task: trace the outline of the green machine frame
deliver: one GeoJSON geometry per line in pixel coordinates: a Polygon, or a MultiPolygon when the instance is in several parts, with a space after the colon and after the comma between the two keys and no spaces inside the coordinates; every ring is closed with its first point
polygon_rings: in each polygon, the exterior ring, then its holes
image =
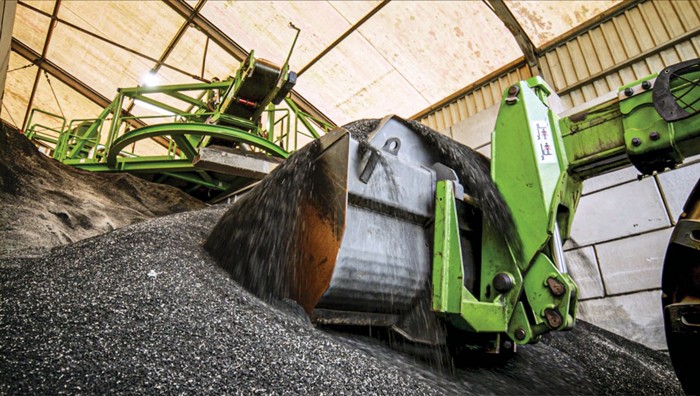
{"type": "MultiPolygon", "coordinates": [[[[433,310],[458,328],[473,333],[493,333],[497,348],[504,333],[517,345],[537,341],[545,332],[573,328],[576,318],[578,289],[567,271],[562,245],[568,238],[584,179],[633,164],[645,176],[679,165],[686,157],[700,153],[700,117],[696,116],[700,107],[700,59],[676,65],[622,87],[615,93],[561,118],[550,108],[549,101],[553,91],[541,78],[535,77],[511,86],[504,94],[492,139],[491,175],[511,211],[522,246],[522,257],[518,257],[513,248],[503,248],[503,240],[484,224],[481,237],[480,280],[472,292],[465,286],[458,220],[458,200],[450,181],[440,181],[437,186],[433,262],[433,310]]],[[[693,225],[700,234],[699,222],[693,225]]],[[[700,250],[697,240],[695,249],[700,250]]]]}
{"type": "Polygon", "coordinates": [[[224,81],[162,86],[139,86],[119,89],[115,99],[96,118],[67,121],[64,117],[33,108],[25,126],[25,134],[36,143],[50,148],[53,157],[65,164],[96,172],[110,172],[121,171],[139,174],[156,182],[173,184],[202,199],[224,196],[245,186],[255,180],[242,176],[235,177],[196,167],[195,160],[201,149],[214,144],[243,149],[243,155],[256,155],[284,159],[306,140],[314,140],[330,129],[331,125],[300,110],[296,103],[287,95],[296,82],[296,74],[289,70],[288,59],[281,68],[255,57],[254,51],[241,63],[234,76],[224,81]],[[122,109],[126,106],[133,107],[136,103],[146,106],[146,115],[135,116],[122,109]],[[156,142],[160,147],[158,152],[141,150],[137,154],[135,148],[146,142],[156,142]],[[48,119],[52,126],[43,125],[48,119]]]}

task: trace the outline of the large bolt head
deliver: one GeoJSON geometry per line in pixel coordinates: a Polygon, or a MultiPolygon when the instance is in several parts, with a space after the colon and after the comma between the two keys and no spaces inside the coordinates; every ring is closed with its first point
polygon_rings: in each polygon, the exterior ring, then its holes
{"type": "Polygon", "coordinates": [[[546,320],[549,326],[553,329],[555,329],[561,326],[563,322],[563,319],[560,313],[555,309],[546,309],[544,313],[545,315],[546,320]]]}
{"type": "Polygon", "coordinates": [[[510,86],[507,92],[508,95],[505,101],[507,105],[514,105],[518,100],[517,96],[518,96],[520,89],[518,85],[514,85],[510,86]]]}
{"type": "Polygon", "coordinates": [[[550,276],[547,280],[547,284],[549,288],[553,295],[559,297],[565,294],[566,290],[565,285],[560,281],[550,276]]]}
{"type": "Polygon", "coordinates": [[[514,286],[514,282],[513,278],[510,274],[502,272],[502,273],[497,274],[494,278],[492,283],[494,287],[499,293],[503,294],[509,292],[514,286]]]}

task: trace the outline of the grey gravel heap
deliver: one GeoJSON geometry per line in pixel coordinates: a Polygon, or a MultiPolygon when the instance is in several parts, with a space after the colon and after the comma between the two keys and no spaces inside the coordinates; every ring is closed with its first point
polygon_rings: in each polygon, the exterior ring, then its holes
{"type": "Polygon", "coordinates": [[[375,340],[319,331],[288,305],[271,306],[251,295],[230,279],[200,246],[227,207],[217,207],[150,220],[53,250],[47,256],[0,258],[0,394],[364,394],[678,394],[682,393],[665,356],[584,323],[571,332],[549,336],[540,344],[522,347],[517,355],[501,363],[476,362],[452,372],[440,371],[389,348],[375,340]]]}
{"type": "Polygon", "coordinates": [[[1,122],[0,127],[0,256],[22,250],[41,251],[56,246],[70,243],[146,219],[173,213],[203,208],[204,204],[174,187],[152,183],[126,173],[100,173],[84,171],[61,163],[38,152],[35,146],[15,129],[1,122]]]}

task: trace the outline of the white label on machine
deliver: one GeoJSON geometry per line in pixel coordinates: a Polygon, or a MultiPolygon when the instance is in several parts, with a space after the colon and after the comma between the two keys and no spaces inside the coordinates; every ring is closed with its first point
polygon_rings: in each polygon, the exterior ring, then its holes
{"type": "Polygon", "coordinates": [[[536,120],[531,122],[531,128],[530,128],[533,140],[535,152],[539,163],[557,163],[558,161],[552,136],[548,121],[544,120],[536,120]]]}

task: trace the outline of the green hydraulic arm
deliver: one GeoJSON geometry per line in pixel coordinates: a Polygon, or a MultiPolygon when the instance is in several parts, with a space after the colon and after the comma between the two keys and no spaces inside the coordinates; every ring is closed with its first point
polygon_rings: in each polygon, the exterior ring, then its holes
{"type": "MultiPolygon", "coordinates": [[[[480,242],[479,275],[478,286],[469,289],[464,283],[464,269],[459,222],[462,197],[456,197],[450,180],[437,183],[433,261],[433,310],[446,319],[466,337],[475,333],[491,333],[493,346],[498,348],[505,335],[516,344],[535,342],[547,331],[570,329],[575,325],[578,293],[576,285],[568,274],[562,244],[568,238],[584,179],[632,165],[644,176],[675,167],[688,157],[700,153],[700,59],[679,64],[622,87],[617,91],[581,108],[572,110],[560,116],[548,105],[555,94],[541,78],[537,77],[512,85],[504,94],[492,138],[491,175],[511,211],[522,246],[521,252],[512,246],[505,246],[501,237],[483,223],[480,242]]],[[[695,235],[700,235],[700,218],[693,223],[695,235]]],[[[700,251],[697,240],[693,248],[700,251]]],[[[694,260],[700,266],[697,254],[694,260]]]]}

